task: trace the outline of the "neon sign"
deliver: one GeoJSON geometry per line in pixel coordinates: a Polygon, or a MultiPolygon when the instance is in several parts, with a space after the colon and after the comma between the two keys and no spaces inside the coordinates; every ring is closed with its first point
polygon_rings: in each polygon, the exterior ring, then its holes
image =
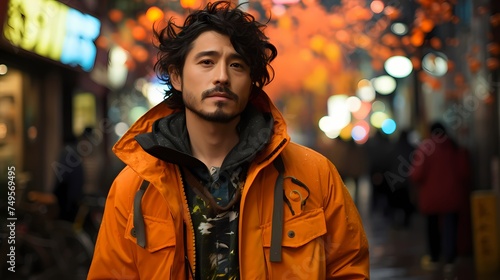
{"type": "Polygon", "coordinates": [[[42,56],[74,67],[79,66],[85,71],[89,71],[93,68],[96,56],[97,50],[96,46],[94,42],[100,32],[100,21],[94,17],[71,8],[59,2],[52,0],[11,0],[8,7],[7,18],[3,31],[5,38],[13,45],[42,56]]]}

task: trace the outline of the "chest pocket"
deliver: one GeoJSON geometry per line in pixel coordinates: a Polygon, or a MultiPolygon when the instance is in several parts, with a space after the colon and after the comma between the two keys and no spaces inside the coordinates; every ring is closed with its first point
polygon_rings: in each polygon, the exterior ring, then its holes
{"type": "MultiPolygon", "coordinates": [[[[314,209],[314,210],[302,212],[300,215],[294,216],[290,219],[283,222],[283,236],[281,245],[283,249],[290,248],[297,248],[302,246],[327,233],[326,224],[323,209],[314,209]]],[[[264,248],[269,248],[271,245],[271,222],[262,226],[262,236],[264,248]]]]}
{"type": "MultiPolygon", "coordinates": [[[[145,240],[146,240],[144,249],[152,253],[168,247],[175,247],[175,239],[174,224],[172,219],[168,219],[166,220],[155,217],[147,216],[143,216],[144,222],[145,240]]],[[[133,219],[133,215],[131,214],[128,219],[125,234],[125,238],[135,243],[137,242],[137,230],[134,226],[133,219]]]]}
{"type": "Polygon", "coordinates": [[[169,215],[166,219],[147,215],[143,215],[143,210],[142,199],[149,185],[148,181],[144,180],[140,188],[135,195],[133,210],[128,219],[125,234],[125,238],[130,240],[151,253],[155,252],[168,247],[175,247],[175,227],[172,219],[169,215]]]}

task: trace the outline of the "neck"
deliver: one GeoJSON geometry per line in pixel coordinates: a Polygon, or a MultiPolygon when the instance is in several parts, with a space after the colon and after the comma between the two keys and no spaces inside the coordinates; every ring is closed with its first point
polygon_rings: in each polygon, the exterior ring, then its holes
{"type": "Polygon", "coordinates": [[[213,166],[220,167],[223,161],[232,148],[238,143],[239,137],[236,128],[240,118],[237,118],[228,123],[216,123],[204,120],[186,109],[186,124],[189,136],[193,156],[203,162],[209,168],[213,166]]]}

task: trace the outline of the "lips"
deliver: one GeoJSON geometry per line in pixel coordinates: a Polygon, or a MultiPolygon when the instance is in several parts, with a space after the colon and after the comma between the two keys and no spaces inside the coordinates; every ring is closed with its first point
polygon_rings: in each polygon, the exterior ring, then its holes
{"type": "Polygon", "coordinates": [[[229,99],[232,99],[232,96],[230,94],[223,92],[215,92],[208,94],[206,97],[206,98],[217,97],[229,99]]]}

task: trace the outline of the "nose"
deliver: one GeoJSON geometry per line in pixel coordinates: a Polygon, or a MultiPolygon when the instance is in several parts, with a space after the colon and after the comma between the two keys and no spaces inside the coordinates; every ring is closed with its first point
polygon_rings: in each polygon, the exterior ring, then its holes
{"type": "Polygon", "coordinates": [[[229,83],[229,77],[228,73],[229,67],[223,63],[220,63],[215,69],[215,73],[214,84],[217,85],[228,85],[229,83]]]}

